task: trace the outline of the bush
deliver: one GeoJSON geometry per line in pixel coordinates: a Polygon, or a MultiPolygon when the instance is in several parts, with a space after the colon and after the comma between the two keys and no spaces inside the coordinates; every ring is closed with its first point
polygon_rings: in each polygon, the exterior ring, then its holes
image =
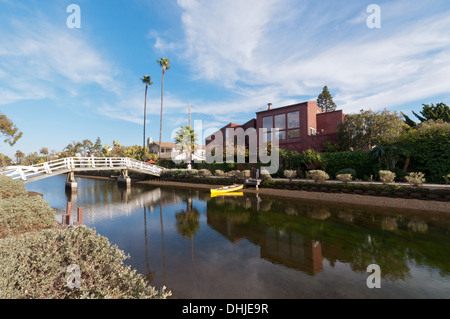
{"type": "Polygon", "coordinates": [[[246,179],[250,178],[251,176],[251,171],[249,170],[245,170],[241,173],[243,173],[243,178],[246,179]]]}
{"type": "Polygon", "coordinates": [[[370,156],[368,152],[360,151],[345,151],[347,152],[327,153],[322,153],[322,161],[325,171],[331,176],[335,176],[342,173],[341,170],[350,168],[354,170],[356,174],[352,178],[364,179],[365,176],[375,175],[377,172],[379,163],[374,159],[370,156]]]}
{"type": "Polygon", "coordinates": [[[208,177],[212,176],[212,173],[207,169],[202,169],[198,170],[198,175],[202,177],[208,177]]]}
{"type": "Polygon", "coordinates": [[[316,182],[321,183],[329,179],[329,176],[325,171],[321,170],[311,170],[307,172],[307,175],[311,178],[316,182]]]}
{"type": "Polygon", "coordinates": [[[393,182],[396,176],[396,174],[390,171],[386,170],[381,170],[377,173],[379,173],[380,182],[381,180],[384,184],[391,183],[393,182]]]}
{"type": "Polygon", "coordinates": [[[15,198],[8,198],[0,200],[0,238],[19,235],[28,232],[37,231],[54,227],[57,225],[54,212],[47,202],[42,199],[42,197],[38,196],[29,197],[28,195],[22,195],[15,198]]]}
{"type": "Polygon", "coordinates": [[[24,196],[27,195],[27,191],[25,187],[23,182],[18,180],[14,180],[10,177],[2,175],[0,175],[0,199],[3,198],[12,198],[20,196],[24,196]]]}
{"type": "Polygon", "coordinates": [[[419,172],[411,172],[405,178],[407,182],[415,186],[422,184],[427,180],[423,177],[425,176],[423,173],[419,172]]]}
{"type": "Polygon", "coordinates": [[[352,178],[356,178],[356,170],[349,168],[344,168],[346,169],[342,169],[336,172],[336,179],[338,175],[345,175],[350,174],[352,178]]]}
{"type": "Polygon", "coordinates": [[[336,178],[344,183],[348,183],[348,182],[352,181],[352,175],[350,174],[340,174],[336,176],[336,178]]]}
{"type": "Polygon", "coordinates": [[[450,174],[445,175],[443,177],[444,179],[446,184],[450,184],[450,174]]]}
{"type": "Polygon", "coordinates": [[[112,246],[106,237],[98,235],[95,231],[84,226],[72,228],[45,230],[35,233],[29,233],[21,237],[4,239],[0,240],[0,298],[55,299],[84,299],[88,298],[97,299],[133,299],[164,298],[171,295],[164,288],[159,291],[148,285],[143,275],[139,274],[129,266],[125,266],[123,261],[128,258],[116,245],[112,246]],[[80,288],[70,288],[68,284],[71,273],[66,273],[69,265],[78,265],[80,272],[80,288]]]}
{"type": "Polygon", "coordinates": [[[309,149],[300,154],[301,161],[303,162],[307,169],[313,169],[318,168],[322,166],[322,157],[321,153],[311,149],[309,149]]]}
{"type": "Polygon", "coordinates": [[[216,170],[215,172],[215,176],[222,177],[226,176],[225,175],[224,171],[222,170],[216,170]]]}
{"type": "Polygon", "coordinates": [[[293,170],[285,170],[284,172],[284,176],[290,180],[292,180],[292,179],[297,177],[297,171],[293,170]]]}

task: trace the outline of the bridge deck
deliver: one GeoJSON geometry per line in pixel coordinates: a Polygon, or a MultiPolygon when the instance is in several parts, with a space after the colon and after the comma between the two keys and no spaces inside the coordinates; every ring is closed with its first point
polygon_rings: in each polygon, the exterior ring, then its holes
{"type": "Polygon", "coordinates": [[[110,158],[88,157],[70,157],[38,164],[31,166],[11,166],[4,169],[0,174],[6,175],[14,179],[19,179],[28,182],[63,174],[71,172],[83,171],[128,170],[134,171],[145,174],[156,176],[160,176],[161,172],[164,168],[155,165],[149,164],[128,158],[110,158]]]}

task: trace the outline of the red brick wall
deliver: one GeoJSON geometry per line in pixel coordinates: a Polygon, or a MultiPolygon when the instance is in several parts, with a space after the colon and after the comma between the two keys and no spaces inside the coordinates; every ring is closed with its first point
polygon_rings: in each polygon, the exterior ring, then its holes
{"type": "Polygon", "coordinates": [[[340,111],[329,112],[320,114],[317,115],[317,133],[322,134],[336,134],[338,130],[338,125],[343,122],[344,116],[342,110],[338,110],[340,111]],[[324,130],[323,132],[321,131],[324,130]]]}

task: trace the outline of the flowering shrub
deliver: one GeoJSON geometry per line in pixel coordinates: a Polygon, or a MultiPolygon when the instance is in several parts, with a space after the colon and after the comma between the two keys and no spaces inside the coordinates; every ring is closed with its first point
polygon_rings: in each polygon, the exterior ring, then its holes
{"type": "Polygon", "coordinates": [[[290,180],[292,180],[292,179],[297,177],[297,171],[293,170],[285,170],[284,172],[284,176],[290,180]]]}
{"type": "Polygon", "coordinates": [[[340,174],[336,176],[336,178],[344,183],[348,183],[348,182],[352,181],[352,175],[350,174],[340,174]]]}
{"type": "Polygon", "coordinates": [[[379,172],[380,182],[381,180],[384,184],[391,183],[394,181],[396,174],[390,171],[386,170],[380,170],[379,172]]]}
{"type": "Polygon", "coordinates": [[[325,171],[321,170],[311,170],[307,172],[307,176],[315,181],[319,183],[323,182],[329,179],[329,176],[325,171]]]}
{"type": "Polygon", "coordinates": [[[422,184],[426,181],[424,177],[424,174],[420,172],[411,172],[405,178],[407,182],[416,186],[422,184]]]}

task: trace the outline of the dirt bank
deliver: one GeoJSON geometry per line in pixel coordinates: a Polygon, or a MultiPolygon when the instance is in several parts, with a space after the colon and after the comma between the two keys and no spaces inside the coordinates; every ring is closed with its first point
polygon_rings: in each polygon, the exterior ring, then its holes
{"type": "MultiPolygon", "coordinates": [[[[450,203],[431,200],[407,199],[375,196],[337,193],[314,192],[294,190],[269,189],[262,188],[258,189],[251,188],[242,190],[247,194],[258,194],[261,196],[270,196],[301,200],[306,202],[321,203],[331,203],[346,206],[352,205],[363,206],[369,208],[385,208],[391,211],[395,210],[401,213],[411,213],[415,215],[425,215],[428,217],[432,216],[450,218],[450,203]]],[[[160,186],[165,186],[187,188],[206,189],[217,188],[217,185],[196,184],[164,181],[143,181],[136,183],[160,186]]]]}

